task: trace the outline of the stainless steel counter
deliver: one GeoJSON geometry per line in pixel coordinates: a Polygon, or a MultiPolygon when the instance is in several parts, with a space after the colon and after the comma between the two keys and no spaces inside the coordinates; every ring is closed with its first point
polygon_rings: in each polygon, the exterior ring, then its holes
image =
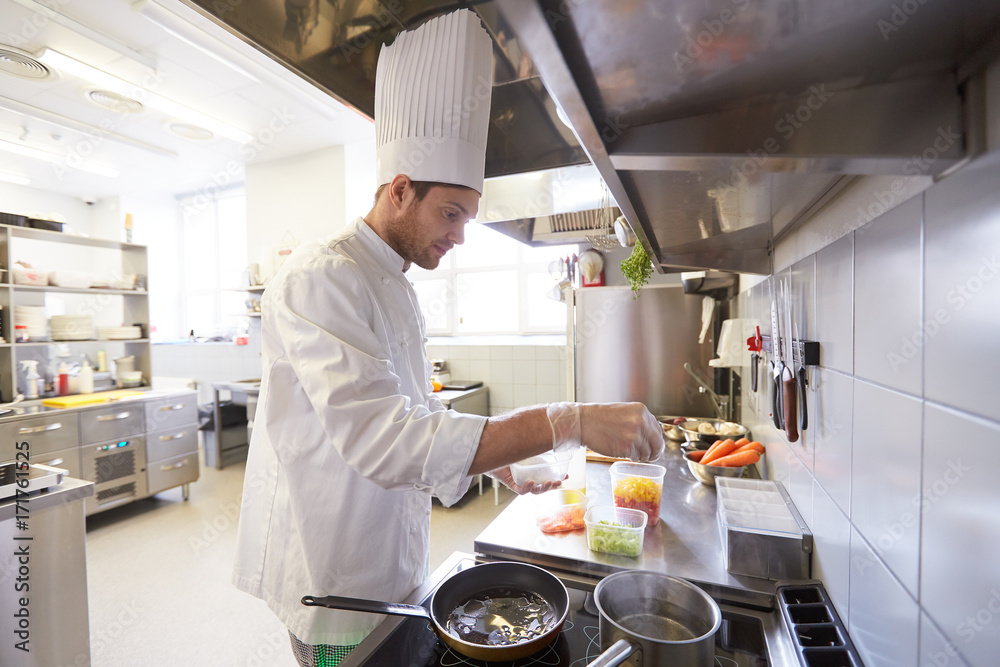
{"type": "MultiPolygon", "coordinates": [[[[580,578],[580,585],[589,587],[608,574],[625,569],[647,569],[685,578],[708,587],[715,585],[734,591],[746,591],[746,599],[739,601],[753,603],[754,593],[774,594],[774,581],[730,574],[725,569],[721,538],[717,523],[715,488],[701,484],[688,471],[679,448],[668,446],[662,458],[657,463],[666,467],[659,523],[645,531],[643,553],[638,559],[589,551],[585,530],[551,534],[542,533],[534,523],[535,496],[518,496],[474,541],[474,549],[482,558],[522,561],[569,573],[580,578]]],[[[588,462],[586,492],[591,504],[613,504],[608,463],[588,462]]]]}

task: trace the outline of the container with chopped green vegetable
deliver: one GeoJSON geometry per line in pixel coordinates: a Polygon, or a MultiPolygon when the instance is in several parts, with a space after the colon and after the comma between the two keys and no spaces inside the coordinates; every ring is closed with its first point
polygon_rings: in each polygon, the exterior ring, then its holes
{"type": "Polygon", "coordinates": [[[642,555],[644,531],[648,520],[647,514],[640,510],[610,506],[593,506],[585,514],[585,522],[589,549],[593,551],[635,557],[642,555]]]}

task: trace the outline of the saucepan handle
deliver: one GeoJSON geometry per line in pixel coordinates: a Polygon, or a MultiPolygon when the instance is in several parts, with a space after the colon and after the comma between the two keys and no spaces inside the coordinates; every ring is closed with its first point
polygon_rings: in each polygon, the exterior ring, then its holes
{"type": "Polygon", "coordinates": [[[587,667],[614,667],[623,663],[638,647],[625,639],[620,639],[607,649],[600,656],[590,663],[587,667]]]}
{"type": "Polygon", "coordinates": [[[393,615],[420,617],[431,620],[430,612],[421,606],[336,596],[315,597],[306,595],[301,599],[302,605],[322,607],[341,610],[393,615]]]}

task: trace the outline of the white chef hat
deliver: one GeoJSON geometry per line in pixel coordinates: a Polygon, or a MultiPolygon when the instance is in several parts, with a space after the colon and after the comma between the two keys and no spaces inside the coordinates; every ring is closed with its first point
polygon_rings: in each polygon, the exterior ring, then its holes
{"type": "Polygon", "coordinates": [[[477,15],[470,10],[463,9],[432,19],[414,30],[401,32],[392,44],[382,47],[378,60],[375,85],[376,167],[379,186],[388,183],[398,174],[405,174],[413,181],[429,181],[469,187],[482,194],[491,97],[493,65],[492,40],[483,28],[477,15]]]}

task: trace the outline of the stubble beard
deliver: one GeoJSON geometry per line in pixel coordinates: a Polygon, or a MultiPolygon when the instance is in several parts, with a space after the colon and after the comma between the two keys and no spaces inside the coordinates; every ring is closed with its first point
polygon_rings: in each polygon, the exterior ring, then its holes
{"type": "Polygon", "coordinates": [[[389,244],[405,261],[416,265],[426,270],[433,270],[440,264],[440,258],[434,249],[433,245],[428,246],[420,237],[417,210],[420,206],[414,205],[399,217],[392,220],[387,226],[387,233],[389,244]]]}

